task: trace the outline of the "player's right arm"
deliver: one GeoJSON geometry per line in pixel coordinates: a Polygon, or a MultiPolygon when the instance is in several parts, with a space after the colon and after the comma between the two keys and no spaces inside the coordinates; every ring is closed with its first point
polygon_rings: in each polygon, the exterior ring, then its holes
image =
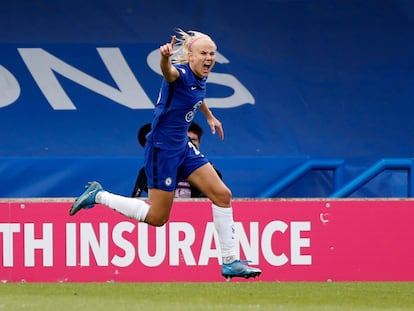
{"type": "Polygon", "coordinates": [[[171,42],[160,46],[160,51],[161,55],[160,64],[161,70],[166,81],[170,83],[171,82],[173,82],[178,79],[179,75],[179,73],[177,69],[172,65],[170,57],[173,53],[174,46],[176,41],[176,36],[172,36],[171,42]]]}

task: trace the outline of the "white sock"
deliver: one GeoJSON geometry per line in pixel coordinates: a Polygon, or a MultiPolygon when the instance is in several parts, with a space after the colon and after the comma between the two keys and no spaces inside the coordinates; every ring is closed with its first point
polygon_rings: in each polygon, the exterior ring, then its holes
{"type": "Polygon", "coordinates": [[[220,207],[212,203],[213,217],[214,224],[218,235],[222,258],[224,263],[229,263],[233,262],[236,258],[236,243],[234,226],[233,215],[233,211],[232,207],[220,207]]]}
{"type": "Polygon", "coordinates": [[[130,218],[143,222],[147,215],[150,207],[147,203],[140,199],[121,196],[105,191],[101,191],[97,194],[95,199],[96,203],[102,204],[130,218]]]}

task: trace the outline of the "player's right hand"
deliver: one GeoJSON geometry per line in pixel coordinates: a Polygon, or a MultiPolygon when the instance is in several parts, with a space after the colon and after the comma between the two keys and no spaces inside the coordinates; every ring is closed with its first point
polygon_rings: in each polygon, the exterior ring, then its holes
{"type": "Polygon", "coordinates": [[[165,44],[160,46],[160,52],[162,56],[167,57],[171,56],[173,54],[173,50],[176,42],[176,37],[174,34],[171,39],[171,42],[165,44]]]}

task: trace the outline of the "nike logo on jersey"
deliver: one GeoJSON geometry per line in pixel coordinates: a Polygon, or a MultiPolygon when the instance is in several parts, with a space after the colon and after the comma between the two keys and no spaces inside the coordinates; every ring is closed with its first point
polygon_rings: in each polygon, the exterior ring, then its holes
{"type": "Polygon", "coordinates": [[[192,86],[191,89],[192,90],[196,90],[198,88],[196,86],[192,86]]]}

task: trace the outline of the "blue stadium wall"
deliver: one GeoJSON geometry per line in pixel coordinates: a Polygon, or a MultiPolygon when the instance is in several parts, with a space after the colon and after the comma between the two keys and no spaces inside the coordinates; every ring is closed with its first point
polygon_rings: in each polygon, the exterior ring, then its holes
{"type": "Polygon", "coordinates": [[[26,1],[3,2],[0,15],[0,197],[73,197],[78,195],[87,181],[96,179],[113,192],[129,195],[142,162],[143,150],[136,142],[136,133],[141,125],[150,121],[161,78],[158,67],[158,46],[169,40],[176,27],[203,31],[211,35],[218,44],[217,63],[209,79],[207,101],[224,125],[225,137],[224,142],[210,134],[201,112],[195,118],[206,129],[201,148],[221,172],[236,197],[327,197],[383,159],[396,159],[397,164],[346,195],[358,197],[402,197],[411,195],[410,184],[413,151],[414,47],[414,2],[406,0],[326,1],[265,0],[249,1],[88,1],[26,1]],[[301,171],[300,167],[316,161],[315,169],[301,171]],[[280,184],[291,173],[298,172],[296,179],[280,184]]]}

